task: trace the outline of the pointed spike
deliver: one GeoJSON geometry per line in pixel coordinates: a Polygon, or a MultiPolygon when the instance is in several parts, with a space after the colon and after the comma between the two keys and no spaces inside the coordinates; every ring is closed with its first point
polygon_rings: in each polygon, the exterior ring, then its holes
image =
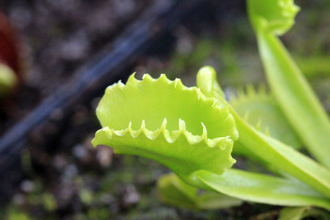
{"type": "Polygon", "coordinates": [[[244,91],[243,87],[238,87],[237,90],[237,99],[244,99],[246,95],[244,91]]]}
{"type": "MultiPolygon", "coordinates": [[[[101,130],[106,134],[109,139],[112,139],[113,133],[112,129],[111,129],[108,127],[103,127],[101,130]]],[[[99,132],[98,130],[97,132],[99,132]]]]}
{"type": "Polygon", "coordinates": [[[215,107],[218,103],[219,102],[215,99],[213,102],[211,107],[215,107]]]}
{"type": "Polygon", "coordinates": [[[167,119],[165,117],[160,128],[160,130],[166,130],[167,123],[167,119]]]}
{"type": "Polygon", "coordinates": [[[130,121],[128,126],[127,130],[132,137],[136,138],[139,134],[139,129],[138,131],[134,131],[132,128],[132,121],[130,121]]]}
{"type": "Polygon", "coordinates": [[[120,79],[118,82],[112,85],[107,87],[105,91],[105,93],[109,94],[110,93],[114,90],[117,89],[121,89],[125,87],[125,84],[122,83],[120,79]]]}
{"type": "Polygon", "coordinates": [[[291,10],[295,13],[299,12],[300,8],[300,7],[296,5],[292,5],[292,6],[291,10]]]}
{"type": "Polygon", "coordinates": [[[207,139],[207,129],[203,122],[201,122],[203,128],[203,132],[201,136],[202,139],[207,139]]]}
{"type": "Polygon", "coordinates": [[[160,79],[164,79],[169,80],[164,73],[161,73],[158,79],[159,80],[160,79]]]}
{"type": "Polygon", "coordinates": [[[145,73],[142,77],[143,82],[145,80],[155,80],[155,79],[151,77],[148,73],[145,73]]]}
{"type": "Polygon", "coordinates": [[[130,76],[128,80],[130,80],[132,77],[132,79],[136,79],[135,74],[136,76],[136,72],[133,72],[130,76]]]}
{"type": "Polygon", "coordinates": [[[235,102],[237,99],[237,91],[235,92],[236,91],[231,91],[227,93],[225,91],[227,98],[228,96],[228,100],[231,102],[235,102]]]}
{"type": "Polygon", "coordinates": [[[128,130],[132,130],[132,121],[130,121],[128,125],[128,130]]]}
{"type": "Polygon", "coordinates": [[[180,118],[179,121],[179,131],[185,131],[186,129],[186,125],[185,121],[180,118]]]}
{"type": "Polygon", "coordinates": [[[135,138],[139,136],[143,131],[144,133],[145,127],[145,120],[143,120],[141,126],[138,130],[133,130],[133,128],[130,132],[131,136],[135,138]]]}
{"type": "Polygon", "coordinates": [[[198,101],[199,100],[201,99],[201,93],[202,95],[200,88],[197,88],[198,101]]]}
{"type": "Polygon", "coordinates": [[[264,133],[268,136],[270,136],[270,130],[268,126],[265,128],[265,132],[264,133]]]}
{"type": "Polygon", "coordinates": [[[246,87],[246,91],[248,96],[254,96],[256,93],[254,86],[252,84],[248,84],[246,87]]]}
{"type": "Polygon", "coordinates": [[[160,75],[157,79],[153,79],[156,81],[163,81],[170,84],[172,83],[172,81],[168,79],[164,73],[160,74],[160,75]]]}
{"type": "Polygon", "coordinates": [[[177,88],[178,83],[179,79],[177,77],[174,81],[174,88],[177,88]]]}
{"type": "Polygon", "coordinates": [[[248,121],[250,112],[248,111],[247,110],[244,114],[244,118],[243,116],[244,121],[248,121]]]}
{"type": "Polygon", "coordinates": [[[117,86],[121,89],[123,89],[126,85],[120,81],[121,82],[118,82],[117,86]]]}
{"type": "Polygon", "coordinates": [[[262,123],[261,118],[258,118],[258,121],[256,125],[255,126],[256,129],[260,131],[261,129],[262,123]]]}
{"type": "Polygon", "coordinates": [[[186,126],[185,121],[179,118],[179,129],[171,132],[170,137],[171,135],[171,141],[174,142],[175,142],[180,135],[186,131],[186,126]]]}
{"type": "Polygon", "coordinates": [[[176,88],[180,86],[181,88],[183,85],[181,79],[177,78],[174,80],[174,87],[176,88]]]}
{"type": "MultiPolygon", "coordinates": [[[[132,73],[134,74],[131,74],[127,81],[126,85],[134,85],[139,82],[138,81],[135,77],[136,73],[136,72],[132,73]]],[[[121,80],[120,83],[121,84],[122,84],[121,80]]]]}
{"type": "Polygon", "coordinates": [[[141,129],[143,130],[147,127],[146,126],[145,120],[143,120],[141,125],[141,129]]]}
{"type": "Polygon", "coordinates": [[[240,94],[236,91],[236,93],[234,94],[232,94],[232,96],[230,100],[230,102],[238,102],[243,100],[244,99],[244,95],[240,94]]]}
{"type": "MultiPolygon", "coordinates": [[[[176,139],[173,138],[170,133],[166,128],[166,126],[167,120],[164,127],[162,125],[161,132],[162,132],[165,139],[168,143],[172,143],[175,142],[176,139]]],[[[163,125],[165,121],[166,120],[164,120],[163,125]]]]}

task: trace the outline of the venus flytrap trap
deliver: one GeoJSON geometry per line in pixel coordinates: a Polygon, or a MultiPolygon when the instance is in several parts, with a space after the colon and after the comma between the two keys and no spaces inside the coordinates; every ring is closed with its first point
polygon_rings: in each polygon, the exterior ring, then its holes
{"type": "Polygon", "coordinates": [[[180,176],[188,181],[196,170],[207,170],[213,173],[221,174],[232,165],[235,161],[231,156],[233,141],[238,136],[234,121],[227,107],[220,106],[214,98],[206,98],[197,87],[188,88],[183,85],[180,80],[169,81],[164,74],[156,80],[145,74],[142,81],[136,80],[132,74],[126,85],[119,83],[108,88],[97,109],[97,115],[104,128],[98,131],[93,141],[94,145],[102,144],[113,147],[115,153],[139,155],[159,161],[170,168],[180,176]],[[108,111],[112,112],[111,117],[108,111]],[[223,161],[218,164],[218,160],[223,161]]]}
{"type": "MultiPolygon", "coordinates": [[[[95,146],[101,144],[111,146],[116,153],[137,155],[156,160],[168,167],[178,175],[186,183],[198,188],[214,191],[244,200],[277,205],[293,205],[297,206],[312,205],[330,209],[330,204],[326,197],[306,185],[295,180],[252,173],[233,169],[229,169],[234,162],[231,156],[233,141],[237,139],[236,122],[239,133],[247,132],[253,140],[238,138],[254,155],[261,157],[268,163],[272,163],[276,166],[284,162],[282,169],[298,179],[304,179],[320,192],[325,192],[329,195],[328,185],[319,179],[321,174],[330,175],[321,169],[320,174],[312,175],[308,172],[308,166],[303,169],[297,168],[294,161],[290,161],[291,151],[285,152],[291,147],[282,146],[268,137],[264,137],[243,121],[213,87],[215,80],[214,76],[201,78],[197,84],[205,85],[199,89],[195,87],[187,88],[179,80],[171,81],[163,75],[157,79],[152,79],[149,75],[145,75],[142,81],[136,80],[132,74],[126,85],[119,83],[108,88],[97,109],[97,113],[103,128],[97,132],[93,142],[95,146]],[[289,154],[284,156],[273,146],[284,148],[283,152],[289,154]],[[203,93],[204,88],[208,89],[210,97],[206,97],[203,93]],[[270,154],[264,159],[261,154],[270,154]],[[256,147],[255,144],[262,144],[256,147]]],[[[309,166],[314,165],[312,161],[296,152],[296,157],[304,163],[307,161],[309,166]]],[[[207,67],[200,71],[201,75],[215,74],[213,70],[207,67]]]]}
{"type": "MultiPolygon", "coordinates": [[[[253,126],[258,130],[264,133],[268,134],[272,137],[279,140],[284,143],[297,149],[301,149],[302,145],[301,141],[292,127],[286,119],[279,105],[272,94],[266,91],[266,87],[264,85],[260,85],[256,90],[252,85],[248,85],[245,90],[242,88],[237,91],[237,95],[232,95],[229,99],[231,105],[238,114],[246,121],[253,126]]],[[[235,145],[234,151],[237,152],[237,145],[235,145]]]]}
{"type": "MultiPolygon", "coordinates": [[[[306,139],[306,132],[319,125],[310,125],[312,118],[321,111],[324,116],[317,116],[319,121],[327,117],[304,80],[292,67],[292,61],[282,47],[279,53],[279,41],[273,42],[277,34],[284,34],[292,25],[298,8],[290,0],[248,0],[249,14],[256,32],[263,60],[275,99],[264,94],[261,100],[254,100],[270,110],[270,116],[278,120],[285,115],[289,123],[285,120],[280,125],[264,120],[269,127],[269,134],[251,125],[236,112],[235,107],[239,112],[239,107],[232,101],[234,107],[225,100],[224,95],[216,79],[216,73],[212,67],[203,67],[197,75],[197,87],[185,87],[179,79],[171,81],[163,74],[156,80],[146,73],[142,80],[136,80],[134,74],[128,79],[126,85],[120,82],[108,87],[97,108],[97,116],[103,128],[97,131],[92,142],[94,146],[105,145],[112,147],[115,153],[141,156],[155,160],[168,167],[175,173],[162,177],[158,185],[162,199],[171,204],[191,208],[222,208],[241,204],[241,200],[275,205],[292,206],[315,206],[330,210],[330,171],[317,162],[297,151],[287,144],[294,143],[294,147],[300,147],[301,141],[308,146],[313,155],[326,165],[326,158],[330,154],[321,156],[320,152],[327,153],[329,149],[323,151],[327,137],[327,118],[318,134],[311,132],[306,139]],[[231,155],[235,141],[241,153],[261,163],[276,175],[272,176],[244,171],[231,168],[235,161],[231,155]],[[291,137],[290,141],[272,134],[272,126],[278,131],[283,126],[289,131],[291,137]],[[300,129],[292,125],[298,117],[305,116],[310,110],[312,115],[300,120],[304,128],[300,129]],[[197,189],[202,189],[206,191],[204,195],[197,195],[197,189]],[[290,95],[287,101],[283,101],[285,95],[290,95]],[[298,91],[289,86],[299,86],[298,91]],[[312,142],[320,137],[321,141],[312,142]],[[297,115],[291,115],[297,110],[297,115]],[[310,104],[306,108],[303,104],[310,104]]],[[[255,90],[249,89],[250,99],[255,90]]]]}

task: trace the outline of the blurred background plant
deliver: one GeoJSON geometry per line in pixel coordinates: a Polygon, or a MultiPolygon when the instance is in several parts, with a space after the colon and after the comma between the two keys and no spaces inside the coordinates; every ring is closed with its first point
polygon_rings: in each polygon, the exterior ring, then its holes
{"type": "MultiPolygon", "coordinates": [[[[93,148],[89,142],[99,127],[94,111],[99,98],[95,98],[92,103],[75,105],[72,114],[68,115],[60,110],[54,112],[51,121],[41,128],[36,128],[29,136],[29,143],[20,155],[24,170],[24,178],[10,187],[3,182],[16,178],[11,176],[3,179],[0,184],[1,190],[8,192],[10,198],[1,200],[0,219],[170,219],[220,219],[264,219],[276,219],[280,214],[280,207],[244,204],[238,207],[224,210],[204,211],[193,211],[166,206],[159,202],[155,185],[158,178],[169,171],[157,163],[146,159],[129,156],[116,157],[108,147],[93,148]]],[[[148,7],[158,1],[108,0],[99,0],[91,2],[78,0],[44,1],[29,1],[13,0],[0,3],[1,9],[22,36],[21,42],[28,66],[20,77],[22,82],[15,95],[7,98],[5,105],[1,100],[0,133],[2,134],[21,119],[46,97],[51,94],[71,77],[75,71],[93,55],[114,39],[148,7]]],[[[219,74],[218,79],[226,94],[230,94],[238,87],[242,87],[247,84],[258,85],[265,83],[254,35],[246,15],[244,1],[231,1],[210,1],[168,34],[164,36],[162,43],[156,45],[137,58],[137,62],[125,71],[132,72],[137,71],[138,77],[147,72],[156,77],[164,71],[171,78],[180,77],[186,85],[195,85],[195,73],[204,65],[212,65],[219,74]]],[[[290,32],[282,38],[319,97],[327,111],[330,112],[330,26],[330,3],[326,0],[296,0],[296,4],[303,8],[297,17],[297,23],[290,32]]],[[[261,168],[252,162],[243,161],[234,166],[257,171],[261,168]]],[[[0,62],[11,74],[18,71],[1,57],[0,62]]]]}
{"type": "Polygon", "coordinates": [[[18,79],[22,72],[22,65],[18,39],[17,34],[14,29],[11,23],[8,19],[4,14],[0,13],[0,97],[4,97],[8,95],[13,92],[14,88],[18,83],[18,79]]]}

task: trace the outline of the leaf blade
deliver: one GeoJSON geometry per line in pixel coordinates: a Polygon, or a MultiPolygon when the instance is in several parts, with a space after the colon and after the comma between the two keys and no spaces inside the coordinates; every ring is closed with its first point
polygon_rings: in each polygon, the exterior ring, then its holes
{"type": "Polygon", "coordinates": [[[311,154],[324,165],[329,168],[330,164],[329,156],[330,154],[330,120],[316,96],[296,65],[280,41],[276,37],[269,34],[258,32],[258,44],[264,67],[265,67],[267,78],[274,94],[282,109],[292,126],[303,141],[311,154]]]}
{"type": "Polygon", "coordinates": [[[324,208],[330,211],[330,202],[324,197],[304,184],[286,179],[273,177],[265,175],[246,172],[233,169],[231,169],[220,175],[213,174],[206,171],[200,171],[195,174],[198,179],[215,191],[231,196],[248,201],[275,205],[294,206],[302,206],[311,205],[324,208]]]}

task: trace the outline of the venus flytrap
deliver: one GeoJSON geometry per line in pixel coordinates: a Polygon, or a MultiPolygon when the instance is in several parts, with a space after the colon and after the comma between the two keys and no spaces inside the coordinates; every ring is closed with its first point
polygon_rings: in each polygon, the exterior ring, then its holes
{"type": "MultiPolygon", "coordinates": [[[[152,79],[149,75],[145,75],[142,81],[136,80],[133,74],[125,85],[120,82],[108,88],[97,109],[97,114],[103,128],[97,132],[93,142],[95,146],[101,144],[111,146],[115,153],[137,155],[156,160],[168,167],[178,175],[186,183],[201,189],[214,191],[244,200],[277,205],[288,205],[303,206],[312,205],[330,209],[330,202],[322,195],[305,184],[290,179],[257,174],[233,169],[229,169],[234,162],[231,153],[233,142],[238,136],[235,120],[240,133],[247,132],[254,140],[246,140],[243,144],[256,155],[262,157],[262,153],[271,154],[265,158],[265,162],[284,163],[286,158],[282,158],[280,153],[264,139],[258,133],[241,119],[221,96],[214,87],[216,81],[214,76],[201,78],[198,83],[205,86],[199,89],[195,87],[188,88],[183,85],[180,80],[170,81],[163,75],[157,79],[152,79]],[[208,88],[210,97],[206,97],[203,93],[204,88],[208,88]],[[254,144],[261,144],[260,148],[254,144]],[[275,161],[271,159],[275,154],[275,161]]],[[[289,162],[281,166],[288,173],[299,179],[306,179],[307,184],[316,182],[317,187],[311,186],[321,192],[330,193],[327,187],[317,181],[311,181],[316,178],[306,173],[300,174],[298,170],[286,170],[285,167],[293,167],[289,162]]],[[[209,67],[201,69],[200,74],[213,74],[209,67]]]]}
{"type": "Polygon", "coordinates": [[[154,79],[145,74],[142,81],[136,80],[133,74],[125,85],[120,82],[108,88],[97,109],[97,115],[104,129],[97,131],[93,144],[101,144],[113,147],[115,153],[139,155],[159,161],[170,168],[180,176],[188,181],[196,170],[207,170],[213,173],[221,174],[232,165],[235,161],[231,156],[233,141],[238,135],[233,118],[226,107],[220,106],[214,98],[206,98],[197,87],[188,88],[183,85],[180,80],[169,81],[164,74],[159,79],[154,79]]]}
{"type": "MultiPolygon", "coordinates": [[[[95,137],[92,142],[94,146],[105,145],[112,147],[115,153],[143,156],[157,161],[170,168],[178,177],[172,175],[163,177],[159,185],[164,200],[177,205],[189,207],[205,208],[209,207],[222,207],[239,204],[240,200],[234,200],[233,204],[212,203],[213,196],[205,197],[201,200],[196,193],[197,188],[219,193],[219,201],[228,196],[247,201],[284,206],[316,206],[330,210],[330,171],[315,161],[297,151],[291,147],[263,133],[245,121],[224,98],[223,92],[216,80],[216,72],[210,67],[203,67],[197,75],[197,87],[188,88],[178,79],[172,81],[161,75],[158,79],[154,79],[147,74],[140,80],[135,79],[134,74],[129,78],[126,85],[120,82],[108,87],[97,108],[97,115],[103,128],[96,132],[95,137]],[[252,157],[280,176],[272,176],[244,171],[231,168],[235,161],[231,156],[234,141],[241,146],[241,152],[252,157]],[[175,203],[176,199],[182,201],[175,203]]],[[[266,59],[266,71],[280,60],[275,48],[269,47],[267,39],[263,39],[267,35],[282,34],[291,27],[297,9],[291,1],[273,0],[268,1],[258,0],[249,0],[249,9],[252,23],[257,30],[261,25],[263,43],[267,46],[262,46],[265,55],[274,53],[274,60],[266,59]]],[[[282,88],[289,93],[293,92],[290,99],[296,104],[293,108],[299,107],[299,101],[294,101],[294,96],[299,96],[298,100],[310,100],[311,96],[303,97],[305,93],[297,94],[290,88],[282,88]]],[[[290,114],[286,111],[288,103],[279,101],[281,107],[291,123],[290,114]]],[[[275,86],[273,92],[277,100],[282,98],[275,86]]],[[[297,131],[302,140],[307,143],[302,137],[307,130],[297,131]]],[[[285,66],[273,69],[284,74],[285,66]]],[[[294,77],[288,78],[283,77],[287,80],[292,80],[299,85],[294,77]]],[[[303,110],[304,114],[314,107],[307,107],[303,110]]]]}
{"type": "Polygon", "coordinates": [[[97,115],[104,129],[97,131],[93,144],[104,144],[114,148],[115,153],[120,153],[138,155],[159,161],[168,167],[188,182],[193,181],[195,171],[200,169],[219,174],[230,168],[235,161],[231,156],[233,141],[238,136],[234,120],[228,111],[228,107],[220,106],[214,98],[206,98],[197,87],[188,88],[183,85],[180,80],[170,81],[163,75],[157,79],[153,79],[149,75],[145,75],[142,81],[136,80],[132,74],[126,85],[119,83],[108,88],[97,109],[97,115]],[[110,116],[108,111],[113,112],[110,116]]]}

